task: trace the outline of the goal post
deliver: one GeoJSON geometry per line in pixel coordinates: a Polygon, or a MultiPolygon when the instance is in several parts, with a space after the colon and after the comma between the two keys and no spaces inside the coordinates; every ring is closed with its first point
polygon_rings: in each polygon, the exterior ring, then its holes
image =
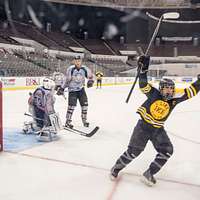
{"type": "Polygon", "coordinates": [[[3,151],[3,118],[2,120],[3,116],[2,118],[3,108],[2,103],[3,105],[2,101],[3,103],[2,90],[2,83],[0,80],[0,151],[3,151]]]}

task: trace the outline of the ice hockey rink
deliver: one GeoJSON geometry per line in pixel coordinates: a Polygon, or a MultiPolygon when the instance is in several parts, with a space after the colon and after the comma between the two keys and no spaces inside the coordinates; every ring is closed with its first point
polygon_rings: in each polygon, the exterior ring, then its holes
{"type": "MultiPolygon", "coordinates": [[[[60,131],[60,139],[56,141],[47,143],[40,143],[36,141],[35,136],[31,135],[24,135],[20,133],[25,120],[31,119],[23,114],[28,111],[27,101],[29,91],[4,91],[3,96],[4,149],[4,152],[0,153],[0,180],[1,184],[0,195],[0,200],[94,200],[161,200],[200,200],[200,134],[199,130],[200,118],[200,94],[193,98],[177,106],[166,123],[166,129],[174,146],[174,153],[167,163],[156,176],[158,184],[151,188],[146,186],[140,182],[141,174],[145,171],[156,154],[150,142],[144,152],[135,160],[125,168],[116,182],[112,182],[109,178],[109,172],[118,157],[125,151],[134,127],[139,117],[136,110],[146,97],[136,88],[133,92],[131,99],[128,104],[124,103],[131,86],[127,86],[108,86],[101,89],[92,88],[87,90],[89,101],[89,106],[88,119],[91,125],[96,125],[100,126],[100,130],[93,136],[89,138],[64,131],[60,131]]],[[[67,105],[65,98],[56,96],[56,101],[55,108],[59,113],[62,121],[64,124],[67,105]]],[[[74,113],[73,119],[74,125],[81,126],[80,109],[79,104],[74,113]]]]}

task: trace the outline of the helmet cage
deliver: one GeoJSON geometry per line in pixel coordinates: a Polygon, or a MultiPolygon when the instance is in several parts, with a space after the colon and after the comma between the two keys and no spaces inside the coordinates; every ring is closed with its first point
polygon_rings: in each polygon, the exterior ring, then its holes
{"type": "Polygon", "coordinates": [[[44,78],[43,81],[43,85],[44,89],[51,90],[54,88],[54,81],[51,80],[47,78],[44,78]]]}

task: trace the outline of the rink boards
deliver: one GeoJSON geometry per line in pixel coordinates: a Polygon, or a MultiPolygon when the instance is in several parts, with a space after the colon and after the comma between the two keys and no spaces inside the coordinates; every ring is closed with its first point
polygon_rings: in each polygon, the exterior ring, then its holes
{"type": "MultiPolygon", "coordinates": [[[[3,86],[3,90],[22,90],[33,89],[42,84],[42,81],[44,77],[0,77],[0,81],[2,82],[3,86]]],[[[134,82],[135,78],[136,77],[104,77],[102,81],[102,86],[124,85],[130,85],[134,82]]],[[[196,78],[194,77],[168,77],[171,78],[177,84],[177,88],[178,92],[182,91],[182,88],[184,88],[188,86],[188,84],[196,80],[196,78]]],[[[150,77],[149,80],[150,83],[156,86],[157,86],[160,79],[154,77],[150,77]]],[[[97,84],[93,85],[96,86],[96,85],[97,84]]]]}

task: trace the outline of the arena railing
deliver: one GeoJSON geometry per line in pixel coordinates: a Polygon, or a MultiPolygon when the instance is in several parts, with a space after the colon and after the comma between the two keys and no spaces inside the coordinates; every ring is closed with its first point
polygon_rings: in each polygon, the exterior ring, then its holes
{"type": "Polygon", "coordinates": [[[71,4],[78,4],[94,6],[109,7],[115,7],[142,8],[187,8],[191,6],[191,4],[190,0],[173,0],[175,1],[167,0],[66,0],[45,0],[47,1],[64,3],[71,4]]]}

